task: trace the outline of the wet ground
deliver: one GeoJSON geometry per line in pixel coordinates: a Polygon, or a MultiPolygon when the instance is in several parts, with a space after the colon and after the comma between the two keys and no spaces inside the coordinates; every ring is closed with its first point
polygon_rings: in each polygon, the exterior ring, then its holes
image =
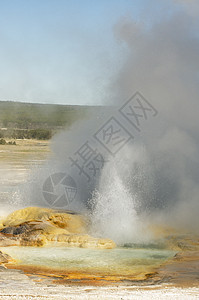
{"type": "Polygon", "coordinates": [[[79,285],[60,285],[54,284],[47,278],[38,277],[34,275],[30,276],[25,275],[22,271],[5,269],[0,266],[0,299],[15,299],[19,300],[24,299],[49,299],[53,300],[72,299],[134,299],[164,299],[168,300],[172,299],[176,299],[180,300],[185,299],[198,299],[199,292],[199,288],[193,287],[188,288],[186,287],[176,287],[162,284],[160,285],[147,285],[143,287],[135,285],[131,286],[124,285],[106,286],[101,287],[97,286],[79,285]]]}
{"type": "Polygon", "coordinates": [[[16,143],[18,145],[0,145],[0,218],[4,213],[4,211],[10,210],[14,210],[12,199],[13,193],[15,193],[17,186],[22,184],[26,182],[32,168],[41,166],[46,160],[50,153],[49,145],[49,141],[22,140],[17,140],[16,143]]]}

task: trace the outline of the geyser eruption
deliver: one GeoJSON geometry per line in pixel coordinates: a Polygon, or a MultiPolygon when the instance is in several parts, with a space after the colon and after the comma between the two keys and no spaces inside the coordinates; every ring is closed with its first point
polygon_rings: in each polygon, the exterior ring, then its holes
{"type": "Polygon", "coordinates": [[[137,164],[145,162],[145,156],[144,149],[136,147],[126,147],[125,151],[121,151],[115,159],[111,159],[105,166],[100,177],[97,189],[93,192],[93,196],[90,202],[92,207],[92,213],[91,217],[92,221],[92,227],[93,233],[104,236],[106,236],[114,240],[117,244],[122,245],[126,243],[138,242],[142,242],[147,238],[144,235],[144,228],[143,223],[140,222],[136,209],[139,201],[140,200],[138,194],[136,193],[136,189],[132,188],[138,174],[132,174],[137,164]]]}
{"type": "MultiPolygon", "coordinates": [[[[132,242],[132,240],[137,234],[138,229],[137,222],[137,216],[135,211],[133,198],[130,193],[126,188],[116,169],[113,168],[110,175],[110,169],[100,184],[99,190],[102,192],[97,191],[93,193],[93,197],[92,199],[94,206],[92,215],[92,219],[93,231],[99,235],[105,236],[109,237],[119,244],[122,244],[128,242],[132,242]]],[[[106,167],[105,170],[106,173],[106,167]]]]}

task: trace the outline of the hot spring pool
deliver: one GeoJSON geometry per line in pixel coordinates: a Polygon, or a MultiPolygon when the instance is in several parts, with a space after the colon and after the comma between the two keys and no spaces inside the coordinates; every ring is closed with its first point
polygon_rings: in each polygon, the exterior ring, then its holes
{"type": "Polygon", "coordinates": [[[151,271],[163,263],[170,258],[174,256],[176,252],[164,249],[155,249],[145,248],[141,249],[129,248],[118,248],[107,250],[97,250],[77,248],[55,247],[45,247],[41,248],[27,247],[20,247],[14,246],[12,247],[5,247],[0,249],[2,251],[9,254],[17,261],[17,265],[34,267],[36,266],[48,268],[58,271],[65,274],[68,272],[74,272],[110,276],[137,276],[151,271]]]}

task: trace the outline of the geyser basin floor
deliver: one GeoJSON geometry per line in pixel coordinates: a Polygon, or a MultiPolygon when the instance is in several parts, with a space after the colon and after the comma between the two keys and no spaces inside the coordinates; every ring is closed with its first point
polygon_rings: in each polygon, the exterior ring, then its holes
{"type": "Polygon", "coordinates": [[[140,280],[145,279],[145,274],[152,272],[164,262],[175,255],[176,252],[168,250],[121,248],[119,248],[108,250],[98,250],[75,248],[53,247],[33,248],[35,247],[5,247],[0,249],[12,256],[16,261],[16,266],[10,266],[27,271],[28,269],[32,272],[40,270],[39,273],[43,270],[43,274],[48,274],[49,272],[65,279],[70,277],[70,279],[81,279],[90,277],[99,279],[103,279],[116,281],[123,280],[140,280]]]}

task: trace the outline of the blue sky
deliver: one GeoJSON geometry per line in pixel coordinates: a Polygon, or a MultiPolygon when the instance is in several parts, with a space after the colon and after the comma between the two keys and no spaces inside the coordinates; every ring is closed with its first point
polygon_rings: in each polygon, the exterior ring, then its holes
{"type": "Polygon", "coordinates": [[[122,18],[126,17],[149,26],[159,19],[163,10],[169,15],[176,9],[175,4],[171,5],[171,1],[127,0],[59,0],[0,0],[0,100],[8,100],[28,102],[71,104],[98,104],[102,103],[112,79],[119,71],[121,66],[125,61],[128,50],[125,45],[118,41],[114,34],[114,25],[122,18]]]}

